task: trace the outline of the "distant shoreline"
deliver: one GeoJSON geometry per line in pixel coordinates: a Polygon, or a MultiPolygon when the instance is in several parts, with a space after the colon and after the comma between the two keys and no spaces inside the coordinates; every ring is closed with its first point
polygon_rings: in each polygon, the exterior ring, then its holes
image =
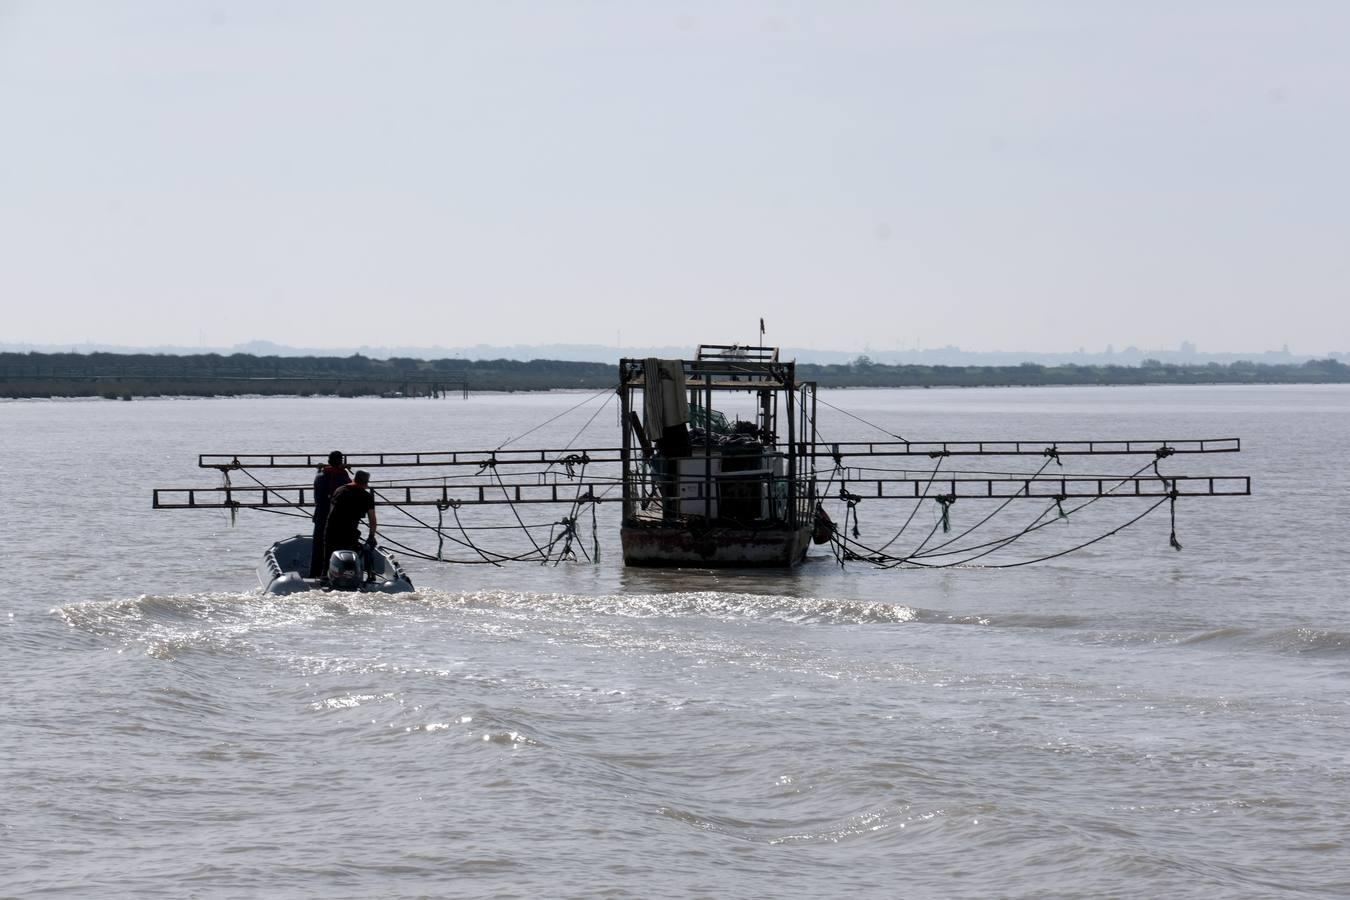
{"type": "MultiPolygon", "coordinates": [[[[92,394],[70,395],[14,396],[0,393],[0,404],[14,403],[159,401],[234,400],[362,399],[366,400],[387,399],[427,399],[423,397],[390,398],[374,394],[341,395],[329,393],[271,393],[195,394],[169,392],[112,396],[92,394]]],[[[1283,381],[1279,382],[1189,382],[1185,383],[1153,382],[1121,384],[1013,384],[881,386],[873,385],[820,385],[831,390],[940,390],[1004,390],[1024,388],[1047,389],[1146,387],[1247,387],[1308,386],[1350,384],[1350,382],[1306,381],[1283,381]]],[[[476,396],[503,396],[521,394],[585,394],[594,392],[586,388],[565,387],[515,390],[485,390],[471,392],[476,396]]]]}
{"type": "MultiPolygon", "coordinates": [[[[561,390],[601,390],[617,384],[617,364],[562,361],[369,359],[365,357],[261,357],[245,355],[169,355],[0,353],[0,399],[25,399],[98,397],[117,400],[140,397],[321,396],[347,397],[466,396],[472,393],[504,393],[561,390]]],[[[1182,385],[1325,384],[1350,383],[1350,367],[1332,358],[1295,364],[1247,363],[1180,365],[1147,360],[1141,366],[1045,366],[1029,363],[1013,366],[941,366],[877,364],[861,356],[850,364],[797,364],[797,378],[831,388],[908,388],[1182,385]]]]}

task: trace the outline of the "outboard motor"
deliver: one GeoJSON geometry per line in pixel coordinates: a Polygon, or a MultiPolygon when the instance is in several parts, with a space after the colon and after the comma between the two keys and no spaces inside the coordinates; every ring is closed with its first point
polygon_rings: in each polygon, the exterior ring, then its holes
{"type": "Polygon", "coordinates": [[[359,590],[364,578],[364,573],[359,553],[349,550],[339,550],[332,553],[329,561],[328,574],[328,583],[333,589],[348,591],[359,590]]]}

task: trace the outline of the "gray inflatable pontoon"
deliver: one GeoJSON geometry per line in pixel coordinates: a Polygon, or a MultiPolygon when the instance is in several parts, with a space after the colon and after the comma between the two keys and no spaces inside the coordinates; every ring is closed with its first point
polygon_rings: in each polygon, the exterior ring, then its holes
{"type": "Polygon", "coordinates": [[[367,548],[361,551],[336,551],[330,556],[327,580],[306,577],[311,565],[312,536],[297,535],[277,542],[266,551],[256,573],[265,593],[280,595],[316,590],[394,593],[414,591],[413,584],[396,559],[382,547],[367,548]]]}

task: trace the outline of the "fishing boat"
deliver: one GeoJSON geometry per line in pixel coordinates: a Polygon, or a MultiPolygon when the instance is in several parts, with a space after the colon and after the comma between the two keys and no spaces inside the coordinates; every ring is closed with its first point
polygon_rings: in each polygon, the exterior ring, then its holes
{"type": "MultiPolygon", "coordinates": [[[[602,558],[597,507],[617,501],[622,561],[631,567],[797,567],[813,543],[825,545],[834,560],[892,568],[1012,567],[1059,557],[1095,544],[1163,508],[1169,517],[1168,545],[1177,551],[1177,502],[1251,495],[1248,476],[1163,472],[1161,466],[1192,456],[1241,452],[1239,438],[912,440],[819,398],[814,381],[798,381],[797,365],[766,345],[702,344],[691,359],[627,358],[619,360],[617,385],[577,404],[620,401],[618,446],[518,448],[512,438],[492,449],[347,452],[346,463],[386,475],[372,486],[378,502],[401,513],[435,540],[435,547],[391,543],[415,558],[435,563],[497,564],[602,558]],[[1047,525],[1080,520],[1076,511],[1102,501],[1134,508],[1123,522],[1056,543],[1047,525]],[[819,437],[818,403],[885,435],[883,439],[827,443],[819,437]],[[509,506],[511,519],[472,523],[470,510],[509,506]],[[488,548],[477,535],[500,538],[518,525],[526,543],[488,548]],[[1133,471],[1102,472],[1101,461],[1135,456],[1133,471]],[[879,513],[868,519],[877,536],[863,534],[857,510],[864,502],[879,513]],[[564,509],[561,519],[526,522],[528,510],[564,509]],[[956,502],[973,510],[968,524],[954,523],[956,502]],[[591,535],[584,541],[580,528],[587,512],[591,535]],[[434,522],[413,510],[434,508],[434,522]],[[1091,459],[1094,468],[1076,472],[1080,461],[1091,459]],[[983,460],[1004,460],[996,470],[983,460]]],[[[199,453],[197,467],[220,472],[221,487],[156,488],[152,500],[156,509],[260,509],[304,515],[314,504],[311,482],[267,483],[254,473],[321,468],[326,453],[199,453]],[[231,473],[246,472],[253,484],[232,484],[231,473]]],[[[309,563],[310,539],[299,535],[273,545],[259,570],[259,579],[272,594],[313,589],[321,583],[303,576],[309,563]]],[[[381,550],[364,566],[354,586],[347,568],[328,578],[328,589],[395,591],[413,587],[395,560],[381,550]]]]}
{"type": "Polygon", "coordinates": [[[414,590],[413,584],[395,557],[382,547],[367,547],[361,551],[339,550],[330,555],[327,574],[323,579],[306,576],[310,568],[313,540],[311,536],[301,534],[275,542],[265,553],[257,569],[258,578],[264,592],[275,595],[284,595],[307,591],[320,590],[355,592],[400,593],[414,590]]]}
{"type": "Polygon", "coordinates": [[[629,566],[790,567],[805,559],[817,507],[813,430],[807,425],[814,417],[815,384],[796,381],[794,361],[779,361],[777,348],[701,344],[694,360],[624,359],[620,362],[621,421],[625,424],[622,449],[623,511],[620,535],[624,562],[629,566]],[[747,418],[732,418],[719,407],[739,396],[747,418]]]}

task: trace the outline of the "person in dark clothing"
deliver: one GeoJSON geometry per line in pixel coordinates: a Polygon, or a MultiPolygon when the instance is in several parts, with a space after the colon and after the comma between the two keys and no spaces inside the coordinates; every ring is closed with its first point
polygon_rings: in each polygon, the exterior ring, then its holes
{"type": "Polygon", "coordinates": [[[662,499],[663,519],[669,520],[677,517],[680,503],[679,485],[679,459],[692,456],[692,443],[687,423],[681,422],[673,425],[665,426],[661,436],[655,442],[656,453],[653,462],[653,467],[662,499]]]}
{"type": "Polygon", "coordinates": [[[369,473],[365,471],[356,471],[353,482],[340,488],[334,493],[326,526],[324,559],[328,559],[333,552],[340,550],[360,551],[361,547],[359,523],[362,518],[368,518],[369,533],[368,542],[374,544],[377,531],[377,520],[374,497],[368,487],[369,473]]]}
{"type": "Polygon", "coordinates": [[[343,454],[336,450],[329,453],[327,465],[323,467],[315,477],[313,487],[314,493],[313,532],[310,577],[322,577],[326,572],[328,556],[324,551],[326,526],[331,507],[331,496],[340,488],[350,483],[351,479],[346,468],[343,454]]]}

